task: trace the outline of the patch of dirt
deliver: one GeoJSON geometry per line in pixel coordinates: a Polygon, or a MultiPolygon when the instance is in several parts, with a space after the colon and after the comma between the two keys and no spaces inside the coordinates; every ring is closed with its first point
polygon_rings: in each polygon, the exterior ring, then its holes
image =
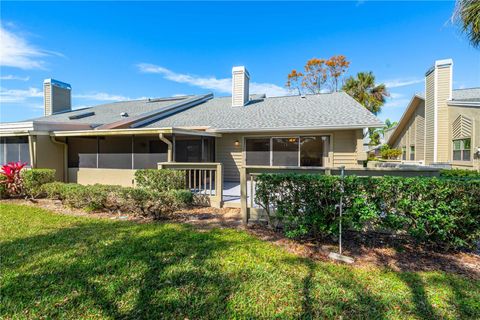
{"type": "MultiPolygon", "coordinates": [[[[375,266],[388,268],[397,271],[443,271],[460,274],[475,279],[480,279],[480,255],[472,253],[460,252],[440,253],[424,246],[420,246],[404,238],[375,233],[365,235],[352,232],[347,232],[344,236],[343,248],[344,254],[355,259],[354,266],[367,268],[375,266]]],[[[288,239],[280,233],[257,224],[245,227],[242,223],[240,209],[230,208],[194,207],[177,211],[168,217],[168,221],[180,222],[189,224],[201,231],[205,231],[215,228],[231,228],[245,230],[250,234],[262,240],[267,241],[299,256],[315,260],[332,261],[328,257],[329,252],[338,252],[338,243],[326,239],[322,240],[315,239],[299,241],[288,239]]],[[[83,210],[68,208],[59,201],[40,199],[35,201],[20,199],[9,199],[2,202],[27,205],[44,208],[62,214],[116,220],[127,220],[142,223],[154,222],[151,218],[147,218],[118,213],[95,212],[89,213],[83,210]]]]}
{"type": "MultiPolygon", "coordinates": [[[[466,252],[454,252],[442,253],[433,251],[404,239],[397,239],[390,236],[374,233],[368,235],[349,232],[344,235],[343,244],[343,254],[355,258],[354,266],[365,267],[380,266],[396,271],[405,271],[409,272],[422,271],[444,271],[463,275],[475,279],[480,279],[480,255],[466,252]]],[[[289,239],[279,233],[259,225],[248,226],[247,231],[264,241],[268,241],[285,249],[290,252],[303,257],[316,260],[331,261],[328,257],[329,252],[338,252],[338,243],[330,240],[319,240],[315,239],[299,241],[289,239]]]]}

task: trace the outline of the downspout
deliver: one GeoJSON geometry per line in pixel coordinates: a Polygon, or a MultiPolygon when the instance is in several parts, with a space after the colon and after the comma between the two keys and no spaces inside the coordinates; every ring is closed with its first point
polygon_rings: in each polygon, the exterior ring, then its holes
{"type": "Polygon", "coordinates": [[[68,146],[66,142],[57,141],[54,136],[50,136],[50,141],[51,139],[52,143],[63,146],[64,156],[64,172],[63,176],[64,182],[68,183],[68,146]]]}
{"type": "Polygon", "coordinates": [[[172,142],[165,137],[163,133],[160,133],[159,135],[159,139],[163,142],[167,144],[168,148],[167,155],[167,162],[173,162],[173,151],[172,153],[173,146],[172,142]]]}
{"type": "Polygon", "coordinates": [[[31,169],[32,168],[36,168],[36,146],[34,146],[36,136],[31,135],[29,134],[28,138],[29,144],[30,162],[31,169]]]}

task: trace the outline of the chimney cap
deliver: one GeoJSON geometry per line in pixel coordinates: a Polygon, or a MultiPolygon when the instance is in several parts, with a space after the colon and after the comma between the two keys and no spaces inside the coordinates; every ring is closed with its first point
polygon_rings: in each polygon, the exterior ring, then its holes
{"type": "Polygon", "coordinates": [[[49,79],[45,79],[43,83],[46,84],[48,84],[55,85],[55,86],[67,89],[71,89],[71,85],[67,83],[53,79],[54,78],[47,78],[49,79]]]}
{"type": "Polygon", "coordinates": [[[232,69],[232,73],[241,72],[245,73],[248,76],[246,77],[250,77],[248,70],[244,67],[246,66],[234,66],[232,69]]]}
{"type": "Polygon", "coordinates": [[[435,63],[435,67],[437,67],[447,65],[451,65],[453,64],[453,60],[450,58],[448,59],[436,60],[435,63]]]}

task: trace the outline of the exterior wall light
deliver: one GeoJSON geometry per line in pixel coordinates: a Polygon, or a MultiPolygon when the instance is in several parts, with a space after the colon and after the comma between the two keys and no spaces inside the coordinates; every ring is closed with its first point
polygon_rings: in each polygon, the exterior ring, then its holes
{"type": "Polygon", "coordinates": [[[240,144],[239,140],[235,140],[234,143],[234,144],[237,148],[240,144]]]}

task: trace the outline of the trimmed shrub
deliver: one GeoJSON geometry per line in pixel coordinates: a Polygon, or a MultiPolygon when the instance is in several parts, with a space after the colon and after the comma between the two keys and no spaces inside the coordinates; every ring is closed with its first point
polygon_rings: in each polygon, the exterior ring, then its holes
{"type": "Polygon", "coordinates": [[[41,188],[42,184],[50,183],[55,181],[55,169],[31,169],[29,170],[23,170],[21,173],[21,177],[23,181],[23,186],[25,194],[32,197],[36,197],[40,196],[42,191],[41,188]]]}
{"type": "MultiPolygon", "coordinates": [[[[470,179],[466,180],[429,178],[378,177],[362,178],[350,176],[344,179],[344,215],[343,224],[348,228],[356,230],[389,231],[395,233],[403,233],[422,243],[429,243],[446,248],[474,248],[480,237],[480,180],[470,179]]],[[[338,234],[338,210],[336,206],[339,202],[342,183],[339,177],[302,174],[260,175],[257,180],[256,201],[267,211],[270,221],[282,223],[285,234],[290,237],[315,236],[329,236],[338,234]]]]}
{"type": "Polygon", "coordinates": [[[186,178],[185,171],[164,169],[144,169],[135,171],[135,182],[139,187],[157,191],[162,192],[166,191],[173,190],[185,189],[186,185],[186,178]]]}
{"type": "Polygon", "coordinates": [[[7,192],[6,183],[7,177],[1,174],[0,175],[0,199],[4,199],[8,197],[7,192]]]}
{"type": "Polygon", "coordinates": [[[475,170],[457,169],[442,169],[440,172],[440,177],[449,178],[480,178],[480,171],[475,170]]]}
{"type": "Polygon", "coordinates": [[[193,194],[191,191],[187,190],[171,190],[167,192],[173,197],[173,198],[176,203],[180,205],[192,205],[194,199],[193,194]]]}
{"type": "Polygon", "coordinates": [[[102,210],[113,212],[131,213],[137,215],[148,216],[158,219],[180,208],[191,204],[191,200],[193,196],[190,191],[184,190],[175,190],[164,192],[160,192],[144,188],[137,188],[95,184],[96,185],[90,185],[68,184],[57,182],[42,185],[42,191],[48,198],[60,200],[65,204],[72,207],[84,209],[89,211],[102,210]]]}

